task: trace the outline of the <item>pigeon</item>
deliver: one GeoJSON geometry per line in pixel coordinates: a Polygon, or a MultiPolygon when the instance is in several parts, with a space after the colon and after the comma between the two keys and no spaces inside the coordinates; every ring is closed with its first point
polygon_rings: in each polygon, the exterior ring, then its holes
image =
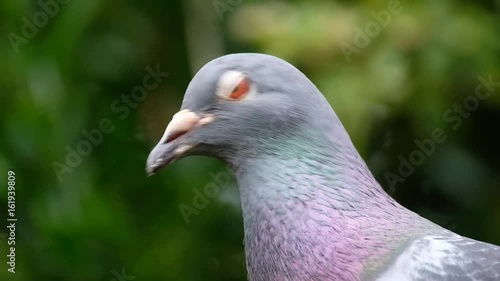
{"type": "Polygon", "coordinates": [[[500,247],[461,236],[433,223],[402,206],[386,193],[376,180],[355,148],[343,125],[323,95],[303,73],[286,61],[270,55],[250,53],[226,55],[212,60],[200,69],[189,84],[180,110],[168,125],[163,136],[147,158],[146,172],[152,174],[168,164],[190,155],[202,155],[216,158],[226,162],[235,175],[240,193],[244,226],[244,239],[248,279],[252,281],[312,281],[336,280],[343,281],[375,280],[380,281],[500,281],[500,247]]]}

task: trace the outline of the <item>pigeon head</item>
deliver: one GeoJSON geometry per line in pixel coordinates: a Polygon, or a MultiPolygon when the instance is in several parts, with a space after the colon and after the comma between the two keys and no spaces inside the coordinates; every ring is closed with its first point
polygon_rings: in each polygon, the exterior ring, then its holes
{"type": "Polygon", "coordinates": [[[231,54],[213,60],[200,69],[189,84],[180,110],[168,125],[163,136],[148,157],[146,171],[151,174],[180,158],[191,155],[202,155],[215,157],[229,162],[263,153],[272,153],[272,144],[303,134],[310,130],[321,131],[322,128],[311,128],[311,124],[320,127],[326,116],[330,124],[336,117],[325,99],[308,78],[296,68],[283,60],[269,55],[257,54],[231,54]],[[329,113],[334,115],[329,118],[329,113]]]}

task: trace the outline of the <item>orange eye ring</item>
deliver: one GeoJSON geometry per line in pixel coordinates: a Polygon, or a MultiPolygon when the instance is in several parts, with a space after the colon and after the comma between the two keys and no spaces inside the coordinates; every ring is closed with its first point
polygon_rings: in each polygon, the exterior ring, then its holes
{"type": "Polygon", "coordinates": [[[250,86],[249,81],[246,79],[248,78],[243,78],[230,94],[229,98],[236,100],[240,99],[244,96],[249,92],[250,86]]]}

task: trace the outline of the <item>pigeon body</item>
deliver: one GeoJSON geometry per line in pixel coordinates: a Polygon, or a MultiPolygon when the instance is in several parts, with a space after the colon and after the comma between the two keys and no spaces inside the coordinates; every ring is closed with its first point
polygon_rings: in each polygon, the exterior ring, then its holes
{"type": "Polygon", "coordinates": [[[147,169],[150,174],[176,160],[189,155],[206,155],[222,159],[234,169],[240,191],[244,223],[248,276],[250,281],[290,280],[389,281],[473,281],[500,280],[500,247],[460,236],[437,225],[404,208],[383,191],[356,150],[339,119],[324,97],[305,75],[288,63],[273,56],[258,54],[233,54],[216,59],[204,66],[195,76],[188,87],[182,106],[183,112],[190,112],[190,119],[177,117],[166,131],[164,136],[148,157],[147,169]]]}

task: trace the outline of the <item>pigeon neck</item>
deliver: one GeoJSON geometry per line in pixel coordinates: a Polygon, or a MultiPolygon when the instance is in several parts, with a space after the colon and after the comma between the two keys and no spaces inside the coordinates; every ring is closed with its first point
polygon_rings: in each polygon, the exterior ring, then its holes
{"type": "Polygon", "coordinates": [[[254,155],[244,155],[247,157],[238,157],[236,163],[231,163],[235,169],[243,200],[249,199],[248,203],[252,204],[252,199],[258,196],[259,200],[255,204],[266,204],[267,201],[282,202],[295,198],[299,195],[306,197],[308,201],[325,200],[333,210],[359,209],[372,203],[376,205],[382,200],[393,200],[382,189],[353,145],[343,126],[339,126],[326,130],[304,130],[300,132],[294,132],[293,136],[287,136],[282,139],[259,140],[260,146],[254,149],[254,155]],[[325,133],[332,130],[336,131],[333,136],[325,133]],[[362,206],[355,206],[357,202],[363,202],[362,206]]]}
{"type": "Polygon", "coordinates": [[[242,203],[245,232],[245,244],[250,280],[356,280],[363,270],[363,261],[386,254],[386,249],[375,243],[381,239],[371,239],[361,240],[365,245],[360,245],[359,240],[363,237],[383,236],[383,231],[379,234],[373,234],[372,228],[362,227],[368,225],[378,226],[382,230],[389,220],[401,220],[403,216],[395,216],[402,213],[395,201],[384,193],[352,145],[347,135],[333,138],[312,137],[309,132],[298,139],[291,138],[276,146],[261,147],[259,156],[240,159],[235,166],[242,203]]]}

